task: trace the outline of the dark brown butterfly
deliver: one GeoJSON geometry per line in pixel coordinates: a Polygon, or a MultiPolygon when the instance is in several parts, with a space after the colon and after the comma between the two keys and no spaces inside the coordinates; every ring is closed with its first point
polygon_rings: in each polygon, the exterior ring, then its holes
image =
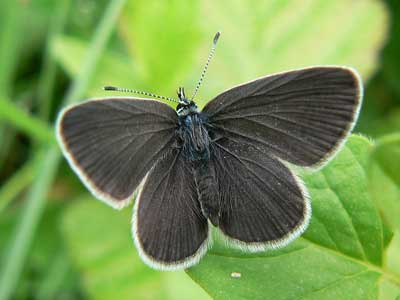
{"type": "MultiPolygon", "coordinates": [[[[206,252],[211,242],[210,227],[215,225],[234,244],[246,250],[257,251],[284,246],[304,232],[311,216],[311,208],[307,191],[300,179],[288,168],[289,164],[311,168],[319,168],[328,162],[340,149],[353,127],[361,105],[362,91],[361,79],[355,70],[346,67],[322,66],[302,69],[267,76],[229,89],[213,99],[200,112],[193,100],[186,97],[183,88],[179,89],[176,110],[157,100],[115,97],[88,101],[65,109],[60,114],[57,126],[59,142],[71,166],[87,187],[97,198],[118,209],[128,205],[135,192],[139,191],[135,204],[132,229],[135,243],[143,260],[154,268],[166,270],[186,268],[196,264],[206,252]]],[[[219,37],[219,32],[214,39],[213,47],[194,94],[199,88],[219,37]]],[[[173,99],[142,92],[147,95],[169,100],[173,99]]],[[[108,90],[128,91],[109,86],[108,90]]]]}

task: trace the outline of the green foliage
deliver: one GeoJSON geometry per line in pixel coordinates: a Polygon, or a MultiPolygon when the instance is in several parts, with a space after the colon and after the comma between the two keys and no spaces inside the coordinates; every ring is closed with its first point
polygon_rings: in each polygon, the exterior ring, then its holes
{"type": "Polygon", "coordinates": [[[207,31],[212,32],[213,28],[221,28],[223,41],[216,52],[226,54],[214,61],[221,73],[208,81],[214,84],[206,90],[208,98],[215,95],[218,90],[270,73],[321,64],[353,66],[359,70],[365,79],[369,78],[376,65],[376,50],[382,42],[382,36],[378,33],[386,29],[386,17],[381,3],[374,1],[350,1],[343,0],[333,1],[248,1],[244,8],[242,2],[226,0],[217,2],[209,0],[203,2],[205,7],[204,11],[207,31]],[[229,10],[223,9],[229,6],[229,10]]]}
{"type": "Polygon", "coordinates": [[[367,299],[400,300],[400,84],[398,50],[400,46],[398,32],[400,16],[399,4],[397,0],[331,1],[318,0],[218,1],[103,0],[99,1],[41,0],[24,1],[5,0],[0,3],[0,162],[0,299],[132,299],[271,299],[367,299]],[[215,244],[200,264],[185,272],[159,272],[149,269],[138,256],[130,235],[130,211],[117,212],[92,198],[65,164],[59,167],[60,153],[55,146],[51,122],[61,106],[89,97],[110,96],[100,88],[106,85],[130,87],[173,97],[177,86],[185,86],[189,95],[193,90],[207,56],[212,37],[217,30],[223,32],[217,51],[197,100],[202,106],[220,92],[234,85],[270,73],[319,64],[354,66],[365,80],[365,99],[357,130],[377,138],[376,143],[359,136],[353,136],[337,157],[326,168],[314,173],[300,172],[311,194],[313,211],[310,227],[303,236],[282,250],[250,254],[231,248],[216,231],[215,244]],[[55,197],[60,204],[47,204],[55,197]]]}
{"type": "Polygon", "coordinates": [[[369,167],[369,176],[370,182],[369,187],[371,194],[375,201],[379,206],[387,221],[398,230],[400,230],[400,218],[398,217],[400,212],[400,185],[398,168],[394,168],[399,165],[399,135],[392,135],[390,136],[386,136],[379,140],[371,152],[371,159],[369,167]]]}
{"type": "Polygon", "coordinates": [[[192,282],[183,272],[168,273],[155,271],[143,264],[136,251],[131,236],[131,213],[128,209],[121,212],[113,210],[91,197],[85,197],[76,201],[65,213],[63,220],[63,229],[73,259],[76,263],[77,268],[81,271],[84,286],[88,294],[89,299],[127,299],[134,294],[137,299],[183,299],[207,299],[208,295],[192,282]]]}
{"type": "Polygon", "coordinates": [[[382,282],[390,282],[393,291],[400,296],[400,277],[387,270],[382,262],[388,258],[385,251],[391,238],[391,234],[383,223],[375,205],[368,193],[367,160],[371,144],[367,139],[353,135],[340,153],[328,166],[317,172],[303,175],[306,184],[309,188],[312,200],[313,216],[309,228],[303,236],[288,247],[281,250],[252,254],[247,254],[220,244],[211,251],[199,265],[188,270],[188,274],[216,299],[350,299],[389,299],[378,297],[382,282]],[[240,278],[231,277],[232,272],[242,273],[240,278]]]}
{"type": "Polygon", "coordinates": [[[17,128],[24,132],[25,132],[33,138],[45,143],[49,142],[54,141],[54,137],[52,128],[38,119],[32,117],[25,112],[20,109],[13,103],[4,99],[0,99],[0,119],[2,119],[13,124],[17,128]]]}
{"type": "Polygon", "coordinates": [[[383,171],[396,185],[400,185],[400,134],[392,134],[394,135],[384,137],[379,140],[374,148],[372,155],[372,159],[381,167],[383,171]]]}
{"type": "MultiPolygon", "coordinates": [[[[369,189],[372,197],[379,208],[385,220],[392,228],[394,232],[394,237],[387,251],[387,256],[386,265],[387,269],[395,273],[400,276],[400,190],[399,172],[400,146],[400,138],[399,134],[392,134],[379,139],[371,151],[368,171],[369,183],[369,189]]],[[[388,285],[388,289],[393,290],[392,286],[388,285]]]]}
{"type": "MultiPolygon", "coordinates": [[[[278,1],[261,2],[250,1],[245,5],[239,1],[202,1],[198,8],[192,1],[190,6],[174,4],[168,10],[157,1],[146,1],[146,8],[128,9],[120,24],[121,29],[128,45],[128,54],[111,52],[105,54],[89,91],[88,96],[107,95],[99,89],[106,85],[132,86],[138,89],[150,89],[156,93],[169,95],[181,84],[191,92],[203,66],[212,37],[217,29],[222,31],[221,40],[204,86],[200,92],[198,101],[202,106],[218,93],[231,86],[270,73],[312,65],[326,64],[354,66],[367,79],[376,66],[376,52],[383,39],[381,32],[385,30],[386,24],[384,11],[382,5],[374,1],[366,1],[351,5],[345,0],[340,1],[310,1],[306,7],[302,2],[278,1]],[[172,15],[182,16],[182,9],[191,13],[199,9],[202,14],[196,16],[207,20],[200,39],[197,33],[199,31],[195,17],[181,28],[178,24],[165,26],[172,15]],[[144,30],[149,19],[156,20],[156,24],[144,30]],[[337,32],[337,15],[341,15],[341,30],[337,32]],[[133,38],[141,45],[132,50],[133,38]],[[203,46],[197,53],[193,50],[198,44],[203,46]],[[139,11],[141,18],[134,18],[139,11]],[[159,36],[161,41],[157,48],[155,43],[159,41],[159,36]],[[229,5],[230,11],[224,10],[229,5]],[[261,15],[253,15],[256,11],[261,15]]],[[[57,41],[53,48],[55,55],[59,57],[61,64],[72,77],[79,69],[85,43],[70,37],[64,37],[57,41]]],[[[191,14],[174,20],[189,21],[191,14]]]]}
{"type": "MultiPolygon", "coordinates": [[[[16,227],[16,233],[4,258],[4,266],[0,275],[0,299],[8,299],[16,286],[18,278],[20,275],[37,227],[45,206],[45,198],[57,171],[57,167],[61,156],[56,146],[52,145],[40,150],[43,151],[43,163],[36,168],[36,179],[30,188],[26,203],[20,221],[16,227]]],[[[64,104],[68,105],[77,102],[87,87],[89,79],[94,71],[97,61],[102,52],[111,33],[117,17],[123,5],[124,0],[115,0],[110,2],[109,7],[106,11],[103,19],[99,26],[86,55],[87,59],[70,92],[66,94],[64,104]]]]}
{"type": "MultiPolygon", "coordinates": [[[[29,259],[24,268],[21,280],[15,292],[15,299],[25,299],[29,297],[33,297],[43,300],[57,299],[63,295],[72,299],[80,299],[81,289],[79,285],[79,274],[74,271],[74,267],[70,261],[67,249],[59,226],[62,215],[66,205],[58,203],[54,203],[47,206],[43,214],[43,221],[39,224],[36,238],[32,245],[29,255],[29,259]],[[52,269],[57,268],[56,272],[52,269]]],[[[14,209],[0,219],[0,234],[2,243],[0,245],[0,253],[4,253],[6,244],[11,241],[15,230],[13,230],[21,213],[21,209],[14,209]]],[[[1,270],[3,267],[4,261],[0,265],[1,270]]]]}

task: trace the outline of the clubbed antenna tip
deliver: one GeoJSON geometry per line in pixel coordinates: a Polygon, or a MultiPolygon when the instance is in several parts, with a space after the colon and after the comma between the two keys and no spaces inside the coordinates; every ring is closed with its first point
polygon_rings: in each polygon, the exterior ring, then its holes
{"type": "Polygon", "coordinates": [[[213,41],[213,45],[215,46],[216,45],[221,34],[221,33],[219,30],[215,35],[213,41]]]}
{"type": "Polygon", "coordinates": [[[118,89],[118,88],[111,86],[107,86],[103,87],[104,90],[109,91],[117,91],[118,89]]]}

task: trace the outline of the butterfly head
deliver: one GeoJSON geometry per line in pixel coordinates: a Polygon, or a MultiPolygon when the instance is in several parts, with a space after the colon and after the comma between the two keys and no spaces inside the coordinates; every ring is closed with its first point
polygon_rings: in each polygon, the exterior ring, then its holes
{"type": "Polygon", "coordinates": [[[183,87],[179,87],[178,91],[177,92],[179,100],[179,103],[176,109],[178,115],[181,116],[185,116],[191,114],[198,113],[198,108],[195,102],[192,100],[186,98],[185,92],[183,87]]]}

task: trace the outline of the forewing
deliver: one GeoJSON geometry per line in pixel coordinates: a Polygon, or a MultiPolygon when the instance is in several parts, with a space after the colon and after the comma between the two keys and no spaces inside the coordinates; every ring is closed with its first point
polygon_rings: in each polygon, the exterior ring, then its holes
{"type": "Polygon", "coordinates": [[[240,142],[255,145],[267,153],[271,153],[284,160],[301,166],[314,167],[319,167],[336,153],[352,129],[357,117],[361,102],[362,92],[361,80],[356,71],[349,68],[339,67],[313,67],[264,77],[243,85],[238,86],[223,93],[207,104],[203,111],[208,117],[215,134],[240,142]]]}
{"type": "Polygon", "coordinates": [[[57,125],[58,139],[63,151],[71,166],[92,193],[98,198],[116,208],[120,208],[128,204],[131,197],[143,178],[157,160],[164,155],[174,142],[174,136],[178,121],[176,112],[165,104],[158,101],[130,98],[112,98],[100,100],[93,100],[67,108],[60,114],[57,125]]]}
{"type": "Polygon", "coordinates": [[[311,213],[311,208],[306,190],[301,182],[282,162],[266,154],[254,147],[236,143],[226,139],[222,139],[214,144],[212,160],[216,173],[218,182],[220,199],[220,215],[219,226],[223,233],[227,236],[236,244],[247,250],[256,251],[282,247],[300,235],[307,228],[311,213]]]}
{"type": "Polygon", "coordinates": [[[195,264],[206,253],[208,242],[208,224],[206,218],[202,215],[194,179],[191,169],[178,150],[173,150],[164,158],[156,164],[147,177],[143,188],[136,200],[133,219],[133,232],[135,243],[143,260],[153,268],[165,270],[172,270],[186,268],[195,264]]]}

